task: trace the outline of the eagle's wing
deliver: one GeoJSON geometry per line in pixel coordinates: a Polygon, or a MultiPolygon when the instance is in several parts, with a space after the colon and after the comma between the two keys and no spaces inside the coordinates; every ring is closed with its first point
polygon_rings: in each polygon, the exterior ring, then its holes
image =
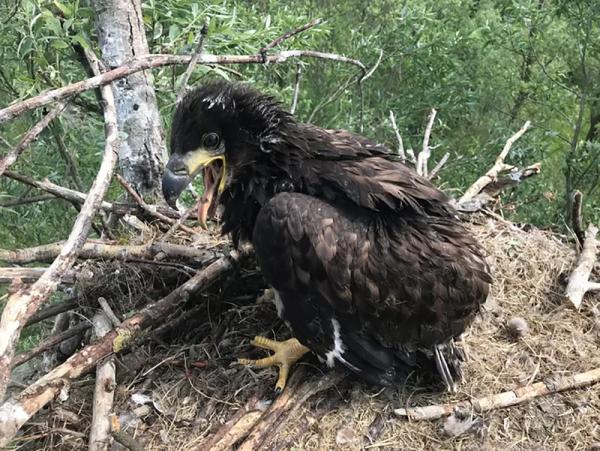
{"type": "Polygon", "coordinates": [[[255,226],[253,240],[261,269],[279,296],[281,317],[289,323],[295,336],[317,354],[332,364],[334,359],[365,375],[379,375],[391,368],[396,350],[430,346],[446,341],[464,330],[487,291],[485,264],[470,252],[475,245],[452,229],[453,225],[442,219],[435,225],[423,223],[423,229],[416,234],[399,219],[397,226],[386,224],[375,214],[365,214],[364,210],[347,205],[336,205],[312,196],[296,193],[281,193],[270,200],[259,213],[255,226]]]}

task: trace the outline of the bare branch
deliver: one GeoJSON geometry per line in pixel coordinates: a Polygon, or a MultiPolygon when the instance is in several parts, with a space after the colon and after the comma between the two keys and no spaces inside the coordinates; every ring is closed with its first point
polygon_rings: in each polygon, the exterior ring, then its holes
{"type": "Polygon", "coordinates": [[[198,40],[198,44],[195,51],[183,76],[181,81],[180,88],[179,92],[177,96],[176,102],[179,103],[187,92],[189,79],[203,51],[205,39],[208,33],[209,25],[209,18],[206,18],[200,31],[198,40]]]}
{"type": "Polygon", "coordinates": [[[449,158],[451,153],[447,152],[440,160],[429,174],[428,177],[432,181],[438,174],[445,164],[449,158]]]}
{"type": "Polygon", "coordinates": [[[0,176],[16,162],[21,153],[31,145],[48,125],[65,109],[67,103],[59,102],[54,108],[39,121],[25,134],[21,140],[15,147],[2,157],[0,161],[0,176]]]}
{"type": "MultiPolygon", "coordinates": [[[[57,89],[46,91],[36,96],[20,101],[0,110],[0,123],[4,122],[33,109],[58,101],[107,84],[115,80],[126,77],[134,73],[149,69],[172,65],[187,65],[191,60],[193,55],[172,55],[157,54],[153,55],[144,55],[134,59],[124,65],[96,76],[57,89]]],[[[282,63],[294,58],[308,58],[323,59],[357,66],[364,75],[367,71],[363,63],[357,60],[336,54],[309,50],[287,50],[271,55],[267,55],[265,59],[260,55],[213,55],[203,54],[198,57],[197,64],[213,65],[250,64],[282,63]]]]}
{"type": "Polygon", "coordinates": [[[295,76],[295,82],[294,86],[293,97],[291,106],[290,111],[291,114],[294,114],[296,110],[298,102],[300,84],[301,74],[301,66],[302,65],[298,64],[295,76]]]}
{"type": "Polygon", "coordinates": [[[241,246],[240,251],[232,251],[229,256],[223,257],[210,265],[161,300],[148,306],[123,322],[121,327],[111,331],[98,340],[88,345],[57,367],[34,383],[14,398],[6,401],[0,408],[0,447],[6,446],[24,423],[59,394],[69,383],[94,367],[98,361],[124,349],[147,327],[160,321],[166,317],[187,299],[189,294],[206,288],[236,267],[237,262],[251,254],[250,246],[241,246]]]}
{"type": "Polygon", "coordinates": [[[501,172],[512,169],[513,167],[505,164],[504,161],[513,144],[528,130],[531,124],[528,120],[520,130],[508,139],[502,151],[497,157],[493,166],[487,171],[485,175],[481,177],[466,190],[462,197],[458,201],[458,205],[463,204],[471,200],[485,188],[489,184],[494,181],[501,172]]]}
{"type": "Polygon", "coordinates": [[[424,135],[422,151],[418,153],[417,159],[417,163],[416,170],[418,174],[428,178],[428,161],[430,157],[431,153],[431,149],[429,143],[431,132],[433,125],[437,112],[435,109],[432,109],[429,118],[428,123],[426,127],[424,135]]]}
{"type": "Polygon", "coordinates": [[[395,116],[392,110],[390,110],[390,121],[398,142],[398,147],[397,152],[402,162],[406,162],[406,158],[403,141],[396,122],[395,116]]]}
{"type": "Polygon", "coordinates": [[[87,197],[76,219],[69,237],[60,254],[42,276],[29,288],[19,290],[9,296],[0,321],[0,400],[4,397],[10,374],[10,366],[14,353],[14,349],[24,324],[37,311],[40,306],[58,287],[62,278],[75,262],[79,250],[83,245],[89,232],[93,217],[98,209],[110,183],[111,177],[117,160],[118,136],[115,105],[112,90],[109,85],[101,89],[105,105],[104,113],[106,132],[106,138],[104,154],[99,171],[87,197]]]}
{"type": "Polygon", "coordinates": [[[380,53],[378,58],[376,62],[370,70],[360,78],[359,83],[361,83],[365,81],[373,75],[373,74],[380,64],[382,60],[383,54],[383,50],[380,49],[380,53]]]}
{"type": "Polygon", "coordinates": [[[576,310],[580,308],[584,296],[589,289],[594,289],[597,284],[589,281],[589,280],[596,258],[598,243],[596,239],[598,228],[592,224],[590,224],[585,234],[585,239],[583,244],[582,251],[575,267],[569,278],[565,293],[565,297],[576,310]]]}
{"type": "Polygon", "coordinates": [[[504,392],[470,400],[440,405],[431,405],[422,407],[400,408],[394,411],[396,415],[413,420],[434,420],[450,415],[456,410],[478,413],[484,413],[495,409],[508,407],[526,402],[538,397],[595,384],[600,381],[600,367],[586,372],[551,379],[520,387],[511,391],[504,392]]]}

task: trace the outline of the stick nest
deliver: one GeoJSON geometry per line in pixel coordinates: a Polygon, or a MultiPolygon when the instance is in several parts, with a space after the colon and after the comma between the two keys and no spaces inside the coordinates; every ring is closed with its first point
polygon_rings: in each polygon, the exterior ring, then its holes
{"type": "MultiPolygon", "coordinates": [[[[508,223],[477,218],[469,226],[487,251],[495,282],[489,300],[464,339],[469,358],[465,365],[465,380],[456,394],[444,393],[442,387],[420,386],[413,376],[395,389],[381,389],[365,385],[347,377],[331,389],[310,397],[262,447],[266,449],[362,449],[369,448],[422,449],[588,449],[600,440],[600,390],[595,386],[540,398],[523,405],[466,418],[456,415],[444,420],[413,422],[394,416],[393,409],[400,407],[440,404],[501,392],[557,375],[577,373],[600,366],[600,334],[599,295],[589,292],[579,313],[562,302],[565,283],[577,255],[566,238],[533,228],[521,228],[508,223]],[[524,333],[516,335],[509,324],[519,317],[527,324],[524,333]]],[[[236,365],[235,358],[263,355],[249,346],[249,339],[258,334],[285,340],[290,332],[280,323],[270,302],[257,302],[265,285],[259,272],[252,264],[207,292],[190,297],[187,308],[164,320],[177,325],[152,332],[127,354],[117,356],[117,388],[114,410],[124,430],[148,449],[184,450],[199,446],[255,397],[265,408],[274,398],[275,369],[255,370],[236,365]]],[[[181,267],[162,268],[160,272],[152,264],[94,263],[96,269],[103,264],[100,279],[80,289],[89,306],[97,296],[104,296],[121,317],[175,288],[187,276],[181,267]]],[[[68,400],[56,402],[36,416],[17,439],[28,449],[81,449],[86,446],[92,407],[93,374],[71,386],[68,400]]],[[[326,370],[317,362],[309,359],[302,363],[307,378],[316,384],[326,370]]],[[[90,307],[79,312],[87,317],[91,312],[90,307]]]]}

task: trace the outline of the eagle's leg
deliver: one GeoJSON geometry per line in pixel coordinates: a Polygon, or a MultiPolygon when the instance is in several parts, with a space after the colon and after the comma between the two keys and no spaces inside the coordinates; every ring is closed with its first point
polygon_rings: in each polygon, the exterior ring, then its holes
{"type": "Polygon", "coordinates": [[[270,350],[275,352],[271,356],[261,359],[256,360],[242,359],[238,359],[238,363],[246,365],[251,365],[261,368],[272,366],[279,366],[279,376],[276,385],[276,391],[281,392],[285,387],[291,366],[305,354],[311,350],[300,343],[297,339],[293,338],[281,342],[268,339],[264,337],[258,336],[253,339],[251,344],[257,347],[270,350]]]}

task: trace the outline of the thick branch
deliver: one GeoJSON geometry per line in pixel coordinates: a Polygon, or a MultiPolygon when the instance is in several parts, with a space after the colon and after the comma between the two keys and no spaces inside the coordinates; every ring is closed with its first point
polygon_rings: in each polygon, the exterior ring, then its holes
{"type": "Polygon", "coordinates": [[[67,103],[59,102],[54,108],[39,121],[25,134],[21,140],[15,147],[2,157],[0,161],[0,175],[1,175],[16,162],[21,153],[31,145],[48,125],[63,111],[67,103]]]}
{"type": "Polygon", "coordinates": [[[565,297],[576,309],[580,308],[584,296],[586,292],[595,289],[598,284],[593,283],[589,281],[590,275],[596,260],[596,256],[598,243],[596,239],[598,228],[590,223],[586,232],[581,254],[574,269],[569,278],[565,293],[565,297]]]}
{"type": "Polygon", "coordinates": [[[0,400],[4,397],[10,374],[10,366],[14,353],[14,349],[24,325],[28,320],[59,286],[62,278],[75,262],[79,250],[83,245],[91,228],[92,219],[99,207],[108,187],[117,160],[118,138],[115,104],[111,88],[107,85],[102,91],[105,104],[105,112],[106,140],[103,158],[100,169],[89,193],[76,219],[71,233],[60,254],[42,276],[31,287],[20,290],[9,296],[0,321],[0,400]]]}
{"type": "MultiPolygon", "coordinates": [[[[82,247],[79,253],[79,258],[92,259],[108,259],[129,260],[152,259],[161,254],[168,258],[175,258],[190,261],[205,262],[216,257],[215,253],[205,249],[197,249],[189,246],[166,243],[152,243],[141,245],[114,245],[97,242],[86,242],[82,247]]],[[[13,264],[22,264],[50,260],[59,255],[65,242],[58,242],[30,248],[11,250],[0,250],[0,260],[13,264]]]]}
{"type": "MultiPolygon", "coordinates": [[[[93,401],[92,422],[90,428],[89,444],[88,449],[91,451],[104,451],[109,449],[111,428],[110,415],[112,409],[116,385],[115,365],[112,357],[97,366],[93,401]]],[[[111,324],[105,313],[98,313],[92,320],[94,326],[96,337],[99,339],[111,331],[111,324]]]]}
{"type": "Polygon", "coordinates": [[[600,367],[586,372],[544,381],[520,387],[514,390],[496,394],[476,399],[441,405],[433,405],[422,407],[400,408],[394,411],[396,415],[413,420],[434,420],[450,415],[456,410],[464,410],[476,413],[482,413],[499,408],[503,408],[524,403],[538,397],[595,384],[600,381],[600,367]]]}
{"type": "Polygon", "coordinates": [[[175,310],[179,305],[187,299],[189,294],[208,287],[222,276],[232,270],[241,259],[248,256],[251,251],[250,246],[244,246],[238,251],[232,252],[230,256],[224,257],[213,263],[161,300],[148,306],[122,323],[121,327],[112,330],[94,343],[88,345],[57,367],[34,383],[14,398],[6,401],[0,408],[0,447],[6,446],[25,422],[60,393],[73,380],[92,369],[101,359],[119,352],[130,344],[133,338],[137,337],[145,328],[162,320],[175,310]]]}
{"type": "MultiPolygon", "coordinates": [[[[107,84],[113,81],[143,70],[172,65],[187,65],[194,56],[188,55],[167,55],[157,54],[155,55],[145,55],[135,59],[124,65],[91,78],[74,83],[57,89],[46,91],[38,95],[11,105],[0,111],[0,123],[4,122],[33,109],[58,101],[107,84]]],[[[215,55],[203,54],[198,57],[198,64],[214,65],[245,64],[282,63],[294,58],[311,58],[322,59],[339,62],[356,66],[366,75],[367,70],[362,62],[336,54],[309,50],[286,50],[264,57],[260,55],[215,55]]]]}
{"type": "Polygon", "coordinates": [[[468,188],[458,202],[459,205],[466,203],[472,199],[484,189],[489,184],[494,181],[501,172],[512,169],[513,167],[505,164],[504,161],[513,144],[527,131],[531,124],[528,120],[521,129],[511,137],[507,141],[502,151],[497,157],[493,166],[487,172],[468,188]]]}
{"type": "Polygon", "coordinates": [[[26,326],[31,326],[29,325],[35,324],[44,320],[55,316],[61,313],[69,311],[79,306],[79,300],[75,297],[59,303],[53,304],[39,311],[34,315],[27,321],[26,326]]]}

